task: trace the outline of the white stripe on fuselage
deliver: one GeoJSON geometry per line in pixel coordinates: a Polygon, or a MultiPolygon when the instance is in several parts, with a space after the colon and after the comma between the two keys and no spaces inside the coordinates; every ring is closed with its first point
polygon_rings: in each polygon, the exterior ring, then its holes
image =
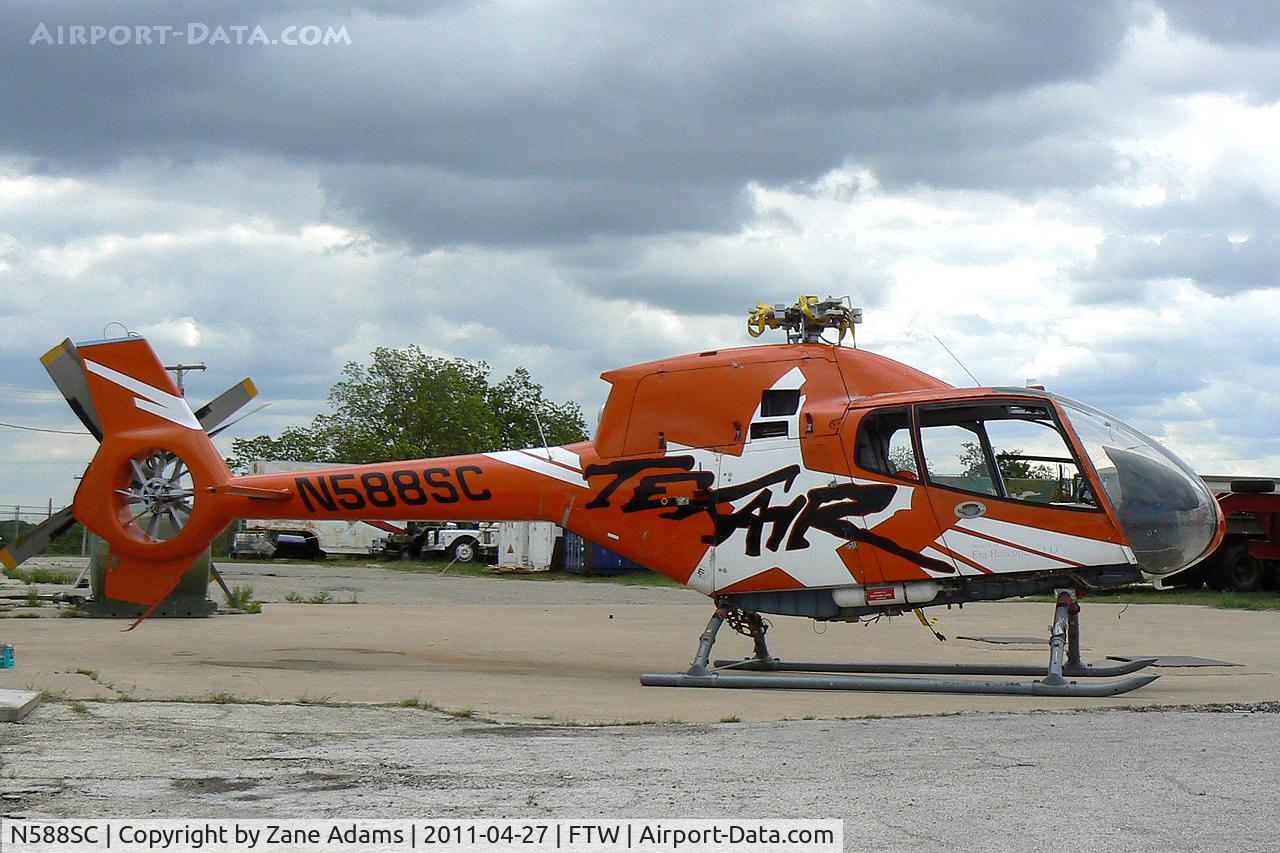
{"type": "Polygon", "coordinates": [[[551,458],[547,458],[548,449],[522,450],[504,451],[482,454],[490,458],[579,487],[587,488],[588,484],[582,474],[580,458],[576,453],[558,447],[549,449],[551,458]]]}
{"type": "MultiPolygon", "coordinates": [[[[958,520],[954,527],[1005,541],[1019,547],[1085,566],[1124,564],[1132,562],[1127,548],[1119,544],[990,518],[981,517],[958,520]]],[[[943,534],[949,543],[948,534],[943,534]]],[[[987,566],[997,571],[994,566],[987,566]]]]}

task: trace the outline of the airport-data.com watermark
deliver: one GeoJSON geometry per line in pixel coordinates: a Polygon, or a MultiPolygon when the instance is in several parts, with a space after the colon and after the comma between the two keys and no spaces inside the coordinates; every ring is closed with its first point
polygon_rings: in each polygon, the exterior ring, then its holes
{"type": "Polygon", "coordinates": [[[49,25],[40,21],[29,40],[30,45],[69,46],[107,45],[119,47],[128,46],[175,45],[202,46],[318,46],[351,45],[352,41],[345,26],[291,25],[268,29],[260,25],[217,25],[195,22],[178,25],[49,25]]]}

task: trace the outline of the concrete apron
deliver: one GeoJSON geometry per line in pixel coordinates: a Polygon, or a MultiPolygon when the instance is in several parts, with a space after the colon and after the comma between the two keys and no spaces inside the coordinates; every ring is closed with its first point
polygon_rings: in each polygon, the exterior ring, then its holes
{"type": "MultiPolygon", "coordinates": [[[[55,618],[4,620],[5,639],[15,645],[18,667],[0,672],[0,688],[43,690],[67,699],[226,699],[392,704],[411,699],[498,720],[596,722],[762,720],[1051,709],[1170,706],[1280,701],[1280,612],[1246,612],[1177,605],[1117,605],[1085,603],[1081,618],[1086,662],[1100,662],[1107,654],[1196,656],[1240,663],[1241,667],[1159,668],[1160,680],[1123,697],[1091,699],[809,691],[707,690],[640,687],[641,671],[683,671],[710,614],[710,603],[629,605],[571,604],[524,607],[507,604],[267,604],[262,614],[148,621],[128,634],[123,621],[55,618]]],[[[1048,645],[999,645],[956,639],[957,635],[1017,637],[1047,636],[1053,604],[1007,602],[928,611],[949,640],[940,643],[909,615],[868,625],[818,624],[795,618],[775,617],[769,639],[773,654],[788,660],[1046,663],[1048,645]]],[[[749,654],[750,641],[724,628],[712,656],[739,657],[749,654]]]]}

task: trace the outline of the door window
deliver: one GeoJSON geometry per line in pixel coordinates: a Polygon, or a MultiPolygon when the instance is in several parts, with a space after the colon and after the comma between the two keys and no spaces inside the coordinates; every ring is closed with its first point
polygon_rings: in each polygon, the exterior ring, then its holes
{"type": "Polygon", "coordinates": [[[864,470],[881,473],[902,479],[919,480],[919,469],[911,437],[910,411],[907,407],[866,413],[860,422],[855,443],[855,464],[864,470]]]}
{"type": "Polygon", "coordinates": [[[919,416],[921,445],[926,473],[934,484],[963,491],[1038,504],[1093,509],[1097,507],[1086,487],[1077,462],[1049,406],[1032,403],[985,403],[973,405],[945,405],[921,407],[919,416]]]}

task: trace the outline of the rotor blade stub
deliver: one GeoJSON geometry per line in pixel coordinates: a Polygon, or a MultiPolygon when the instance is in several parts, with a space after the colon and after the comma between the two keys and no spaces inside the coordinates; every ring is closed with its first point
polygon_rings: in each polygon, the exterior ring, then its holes
{"type": "Polygon", "coordinates": [[[66,507],[25,533],[18,536],[11,546],[0,549],[0,561],[6,568],[13,569],[31,557],[43,551],[59,536],[68,530],[75,522],[71,507],[66,507]]]}
{"type": "Polygon", "coordinates": [[[257,388],[251,379],[246,378],[217,397],[196,411],[195,416],[206,432],[216,429],[257,396],[257,388]]]}
{"type": "Polygon", "coordinates": [[[216,437],[217,435],[243,421],[254,414],[261,411],[272,404],[268,403],[264,403],[235,419],[224,424],[219,427],[208,432],[210,438],[216,437]]]}
{"type": "Polygon", "coordinates": [[[83,363],[74,344],[68,338],[44,355],[41,360],[46,370],[76,415],[92,435],[101,442],[103,435],[100,420],[88,386],[83,363]]]}

